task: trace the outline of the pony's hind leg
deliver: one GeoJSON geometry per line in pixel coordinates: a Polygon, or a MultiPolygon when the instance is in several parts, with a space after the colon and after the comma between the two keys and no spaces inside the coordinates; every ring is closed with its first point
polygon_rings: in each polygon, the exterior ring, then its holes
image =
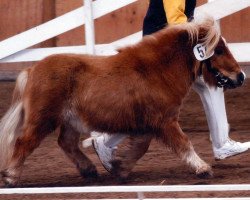
{"type": "Polygon", "coordinates": [[[87,156],[83,154],[81,150],[79,148],[79,141],[80,133],[71,126],[72,125],[66,124],[68,125],[62,125],[61,127],[60,134],[58,139],[58,143],[65,153],[69,158],[76,166],[81,175],[85,178],[90,177],[96,178],[98,175],[95,165],[89,160],[87,156]]]}
{"type": "Polygon", "coordinates": [[[18,137],[15,143],[14,150],[13,154],[7,168],[1,172],[2,178],[4,182],[7,187],[12,187],[16,186],[20,178],[21,173],[22,171],[23,165],[26,159],[34,150],[34,149],[38,147],[41,142],[51,131],[43,129],[45,131],[41,132],[40,129],[41,131],[41,126],[38,125],[28,124],[23,128],[23,131],[22,135],[18,137]]]}
{"type": "Polygon", "coordinates": [[[161,134],[161,138],[164,144],[172,149],[185,163],[193,169],[195,170],[197,176],[201,178],[204,178],[211,177],[213,173],[212,172],[211,167],[204,161],[200,158],[194,150],[193,146],[187,136],[181,129],[177,121],[172,122],[168,123],[164,130],[162,136],[161,134]]]}
{"type": "Polygon", "coordinates": [[[146,135],[142,137],[141,136],[137,137],[131,137],[130,136],[129,141],[126,149],[122,151],[121,150],[116,152],[116,159],[112,161],[112,165],[113,167],[111,172],[123,180],[127,178],[129,174],[134,167],[136,163],[147,151],[149,147],[152,137],[151,135],[146,135]]]}

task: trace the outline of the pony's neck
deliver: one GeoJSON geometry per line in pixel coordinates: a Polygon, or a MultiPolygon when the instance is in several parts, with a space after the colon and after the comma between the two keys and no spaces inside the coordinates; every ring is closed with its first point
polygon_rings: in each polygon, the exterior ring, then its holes
{"type": "Polygon", "coordinates": [[[138,47],[138,51],[141,57],[144,62],[150,69],[152,68],[155,70],[161,70],[161,75],[166,81],[169,85],[175,83],[179,85],[175,86],[180,90],[182,94],[186,94],[197,76],[199,68],[199,62],[195,58],[193,54],[192,44],[189,40],[188,33],[183,30],[169,29],[171,30],[166,29],[159,32],[155,34],[145,37],[141,43],[138,47]]]}

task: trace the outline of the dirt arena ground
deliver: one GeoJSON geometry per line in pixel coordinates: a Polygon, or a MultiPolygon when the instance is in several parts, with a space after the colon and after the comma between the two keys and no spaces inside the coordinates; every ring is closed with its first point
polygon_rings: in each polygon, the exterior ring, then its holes
{"type": "MultiPolygon", "coordinates": [[[[148,152],[138,163],[131,174],[126,183],[121,185],[168,185],[225,184],[250,184],[250,150],[243,154],[221,161],[215,161],[213,157],[205,116],[198,95],[191,91],[183,106],[180,119],[183,130],[188,134],[196,150],[203,159],[212,165],[214,173],[214,178],[208,179],[199,179],[176,158],[172,153],[165,149],[163,145],[153,141],[148,152]]],[[[46,139],[41,145],[26,161],[20,184],[21,187],[36,187],[73,186],[120,185],[120,183],[106,172],[100,163],[92,148],[84,149],[84,151],[97,166],[100,176],[97,180],[91,181],[82,179],[77,172],[73,165],[59,148],[57,144],[57,134],[55,133],[46,139]]],[[[231,125],[231,138],[242,142],[250,140],[250,78],[243,87],[226,92],[226,102],[229,121],[231,125]]],[[[136,194],[69,194],[65,195],[55,194],[50,195],[0,195],[0,199],[83,199],[90,198],[94,199],[99,198],[135,198],[136,194]]],[[[146,197],[219,197],[250,196],[250,191],[248,192],[220,192],[166,193],[145,194],[146,197]]],[[[14,82],[0,82],[0,117],[4,114],[10,102],[11,94],[14,86],[14,82]]],[[[3,187],[2,181],[0,187],[3,187]]]]}

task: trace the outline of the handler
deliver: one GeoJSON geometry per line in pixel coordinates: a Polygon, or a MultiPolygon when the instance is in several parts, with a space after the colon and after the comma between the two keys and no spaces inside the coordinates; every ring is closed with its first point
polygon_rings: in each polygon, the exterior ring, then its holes
{"type": "MultiPolygon", "coordinates": [[[[250,142],[243,143],[237,142],[229,138],[229,127],[225,107],[223,88],[216,87],[211,87],[205,83],[202,76],[199,76],[193,86],[193,89],[198,93],[202,101],[206,115],[211,137],[213,151],[215,159],[223,159],[244,152],[250,148],[250,142]]],[[[194,11],[196,4],[196,0],[150,0],[148,10],[143,22],[143,35],[148,35],[160,30],[167,25],[185,23],[192,20],[194,11]]],[[[104,134],[93,139],[93,145],[102,163],[107,170],[111,171],[113,166],[112,166],[111,162],[114,158],[114,153],[117,144],[119,144],[126,136],[121,134],[107,135],[109,134],[104,134]]],[[[132,145],[142,145],[141,141],[137,143],[134,141],[132,145]]],[[[149,143],[151,141],[145,141],[145,143],[149,143]]],[[[130,140],[136,140],[132,138],[130,140]]]]}

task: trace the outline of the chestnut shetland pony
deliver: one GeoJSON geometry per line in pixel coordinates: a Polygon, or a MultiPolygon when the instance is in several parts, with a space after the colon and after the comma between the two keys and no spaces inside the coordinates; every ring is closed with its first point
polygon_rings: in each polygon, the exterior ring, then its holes
{"type": "MultiPolygon", "coordinates": [[[[207,47],[208,54],[215,50],[215,54],[210,59],[211,68],[225,77],[236,77],[234,82],[239,85],[243,82],[241,69],[232,56],[218,32],[215,23],[211,18],[207,18],[201,23],[193,22],[182,25],[171,26],[159,32],[144,38],[138,44],[121,49],[117,55],[109,56],[97,56],[66,54],[49,56],[32,67],[25,70],[18,76],[11,106],[0,122],[0,169],[3,181],[9,186],[15,186],[18,182],[22,169],[25,160],[48,134],[52,133],[55,129],[60,128],[60,134],[58,140],[59,145],[76,166],[82,176],[97,176],[96,168],[92,163],[80,150],[78,146],[80,133],[90,133],[91,131],[108,132],[112,134],[119,133],[125,133],[133,136],[156,137],[169,147],[200,176],[212,174],[210,166],[202,160],[195,152],[191,143],[188,138],[182,131],[178,123],[179,110],[183,100],[201,69],[201,62],[194,57],[193,48],[198,42],[207,47]]],[[[209,77],[210,72],[207,72],[206,78],[209,77]]]]}

